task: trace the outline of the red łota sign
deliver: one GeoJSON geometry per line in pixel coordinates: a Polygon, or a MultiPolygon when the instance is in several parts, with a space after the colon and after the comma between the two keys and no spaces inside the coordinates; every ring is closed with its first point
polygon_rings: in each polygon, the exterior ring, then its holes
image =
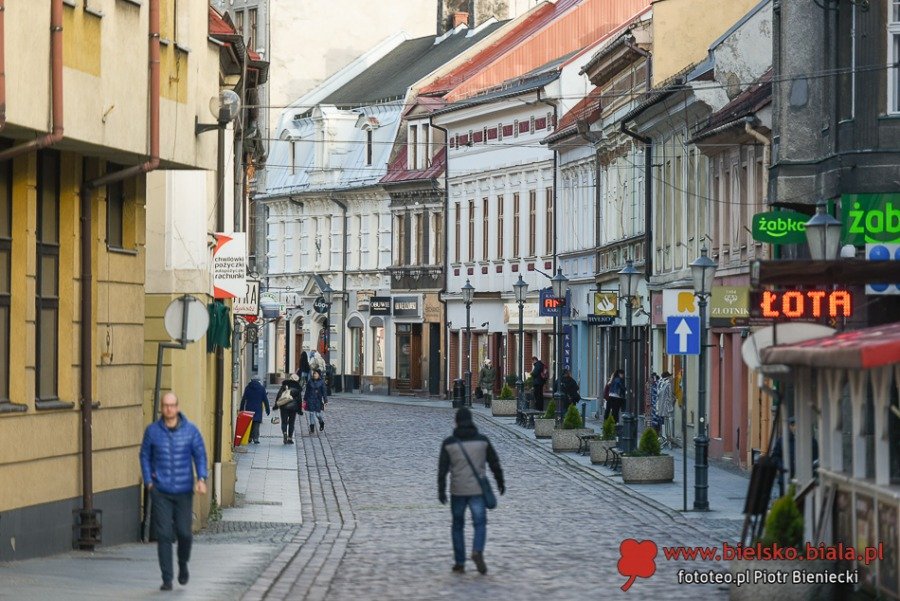
{"type": "Polygon", "coordinates": [[[844,318],[852,316],[854,301],[852,293],[845,289],[830,290],[813,290],[769,290],[755,291],[751,296],[751,316],[756,318],[786,320],[815,320],[844,318]]]}

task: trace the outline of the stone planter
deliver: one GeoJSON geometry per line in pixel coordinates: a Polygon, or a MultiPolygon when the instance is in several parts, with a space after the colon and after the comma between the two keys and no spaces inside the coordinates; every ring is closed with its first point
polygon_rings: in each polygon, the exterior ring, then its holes
{"type": "Polygon", "coordinates": [[[552,451],[577,451],[580,443],[578,436],[595,433],[592,429],[583,428],[566,430],[566,429],[554,429],[551,436],[552,440],[552,451]]]}
{"type": "Polygon", "coordinates": [[[637,457],[623,456],[621,460],[623,482],[642,484],[671,482],[674,478],[674,458],[670,455],[637,457]]]}
{"type": "Polygon", "coordinates": [[[517,403],[516,399],[495,399],[491,401],[491,410],[493,416],[515,416],[517,409],[517,403]]]}
{"type": "Polygon", "coordinates": [[[736,579],[740,576],[747,581],[738,587],[734,581],[730,586],[729,597],[730,601],[755,601],[762,598],[768,601],[812,601],[835,598],[835,584],[825,583],[792,583],[793,572],[800,571],[819,573],[834,572],[837,568],[835,561],[819,560],[812,561],[788,560],[763,561],[759,560],[731,560],[729,569],[736,579]],[[781,583],[763,580],[755,581],[755,575],[766,572],[772,578],[777,574],[786,574],[787,582],[781,583]]]}
{"type": "Polygon", "coordinates": [[[607,458],[607,449],[616,447],[617,442],[616,440],[594,440],[589,441],[590,457],[592,464],[599,464],[605,462],[607,458]]]}
{"type": "Polygon", "coordinates": [[[535,437],[541,439],[550,438],[555,428],[556,421],[555,418],[545,419],[545,418],[534,418],[535,427],[534,429],[535,437]]]}

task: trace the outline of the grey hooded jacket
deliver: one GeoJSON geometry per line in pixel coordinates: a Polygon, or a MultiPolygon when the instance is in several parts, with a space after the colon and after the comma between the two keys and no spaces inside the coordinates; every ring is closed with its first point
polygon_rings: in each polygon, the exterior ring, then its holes
{"type": "Polygon", "coordinates": [[[480,477],[485,474],[485,464],[489,465],[500,490],[504,491],[504,479],[498,456],[487,437],[479,433],[471,422],[458,425],[455,429],[453,435],[443,441],[440,453],[438,475],[438,497],[444,498],[446,477],[450,473],[450,494],[454,496],[474,496],[482,494],[481,486],[459,446],[461,442],[480,477]]]}

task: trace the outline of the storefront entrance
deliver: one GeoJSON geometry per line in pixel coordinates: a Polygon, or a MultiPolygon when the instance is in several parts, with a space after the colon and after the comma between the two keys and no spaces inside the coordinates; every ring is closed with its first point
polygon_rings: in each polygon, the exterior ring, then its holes
{"type": "Polygon", "coordinates": [[[422,331],[422,324],[398,324],[396,342],[397,355],[396,374],[396,389],[403,391],[418,390],[422,388],[421,365],[422,355],[421,351],[422,331]]]}

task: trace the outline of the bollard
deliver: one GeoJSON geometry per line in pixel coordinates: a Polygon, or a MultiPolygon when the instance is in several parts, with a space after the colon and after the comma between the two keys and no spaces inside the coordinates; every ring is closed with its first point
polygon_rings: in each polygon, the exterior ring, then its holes
{"type": "Polygon", "coordinates": [[[582,402],[581,409],[582,427],[586,427],[586,402],[582,402]]]}

